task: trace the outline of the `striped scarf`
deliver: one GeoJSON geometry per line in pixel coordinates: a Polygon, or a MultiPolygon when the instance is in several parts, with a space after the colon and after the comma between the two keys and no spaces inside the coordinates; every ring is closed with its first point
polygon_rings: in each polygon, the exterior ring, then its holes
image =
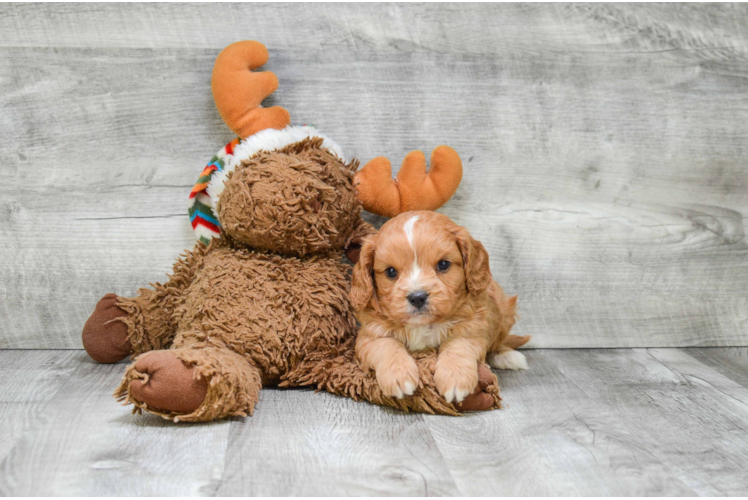
{"type": "Polygon", "coordinates": [[[195,232],[196,238],[207,245],[212,238],[220,237],[220,224],[211,206],[211,202],[207,190],[210,181],[213,174],[218,171],[222,171],[229,160],[233,155],[234,148],[240,143],[240,139],[236,138],[219,150],[204,169],[189,196],[190,202],[188,211],[192,227],[195,232]]]}
{"type": "Polygon", "coordinates": [[[263,130],[245,139],[236,138],[218,151],[203,170],[189,197],[189,217],[197,240],[207,244],[214,238],[220,237],[221,228],[216,211],[217,203],[224,186],[225,181],[238,164],[262,151],[275,151],[310,137],[320,137],[325,141],[321,145],[344,161],[344,157],[340,148],[335,142],[318,131],[312,125],[298,125],[279,130],[271,129],[263,130]]]}

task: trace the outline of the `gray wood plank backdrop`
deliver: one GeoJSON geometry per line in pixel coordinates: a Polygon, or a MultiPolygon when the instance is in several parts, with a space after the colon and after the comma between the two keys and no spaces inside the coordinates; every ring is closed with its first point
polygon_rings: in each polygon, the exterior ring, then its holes
{"type": "Polygon", "coordinates": [[[294,123],[314,123],[361,160],[387,154],[397,166],[407,151],[449,144],[463,156],[466,174],[457,194],[442,211],[470,228],[490,251],[493,274],[509,292],[519,294],[522,316],[517,332],[535,335],[535,347],[567,347],[748,345],[748,252],[744,228],[748,207],[748,6],[728,4],[649,5],[577,4],[299,5],[217,4],[40,5],[0,4],[0,326],[0,348],[80,348],[80,329],[99,297],[109,291],[127,295],[149,282],[162,280],[178,253],[193,243],[185,211],[187,193],[210,155],[232,137],[213,107],[209,86],[212,64],[221,47],[245,38],[265,42],[281,86],[271,100],[290,109],[294,123]]]}

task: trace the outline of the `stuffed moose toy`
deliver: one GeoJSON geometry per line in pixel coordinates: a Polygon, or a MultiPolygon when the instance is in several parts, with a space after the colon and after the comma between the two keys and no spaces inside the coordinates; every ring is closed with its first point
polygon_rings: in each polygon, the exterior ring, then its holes
{"type": "Polygon", "coordinates": [[[199,242],[177,261],[167,282],[139,290],[137,298],[124,298],[108,293],[98,303],[82,332],[83,345],[93,360],[109,364],[133,356],[115,396],[125,403],[175,421],[195,422],[252,414],[262,385],[286,387],[311,386],[336,394],[405,410],[455,415],[461,411],[499,408],[500,400],[496,377],[485,365],[479,367],[479,384],[460,406],[447,403],[436,391],[432,377],[437,356],[433,350],[415,353],[422,383],[413,396],[401,399],[384,397],[373,374],[362,371],[353,356],[357,326],[349,299],[351,266],[343,261],[344,251],[354,263],[363,237],[376,231],[360,217],[362,208],[389,217],[408,210],[434,210],[453,195],[463,175],[460,159],[452,149],[442,145],[433,151],[428,174],[424,155],[417,150],[407,156],[395,181],[387,158],[374,159],[357,173],[358,161],[346,161],[337,143],[308,126],[290,126],[289,112],[280,107],[262,108],[260,102],[275,91],[279,83],[272,72],[252,72],[268,61],[268,52],[260,42],[244,41],[230,45],[219,54],[212,75],[212,91],[219,113],[238,138],[222,148],[206,167],[190,195],[190,218],[199,242]]]}

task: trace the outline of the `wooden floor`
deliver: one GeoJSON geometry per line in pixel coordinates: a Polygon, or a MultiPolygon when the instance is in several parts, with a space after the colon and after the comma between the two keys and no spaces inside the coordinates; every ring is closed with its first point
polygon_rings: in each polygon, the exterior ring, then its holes
{"type": "Polygon", "coordinates": [[[136,416],[110,398],[124,365],[96,365],[81,351],[0,351],[0,462],[0,495],[368,495],[748,495],[745,466],[748,461],[748,348],[695,348],[683,349],[526,350],[531,369],[521,373],[499,372],[505,409],[457,418],[402,413],[309,390],[264,390],[254,417],[206,424],[174,424],[154,416],[136,416]]]}

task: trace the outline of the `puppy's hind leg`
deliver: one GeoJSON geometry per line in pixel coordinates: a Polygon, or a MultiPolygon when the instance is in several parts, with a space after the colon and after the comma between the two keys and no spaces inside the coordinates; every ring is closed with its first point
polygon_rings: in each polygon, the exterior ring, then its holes
{"type": "Polygon", "coordinates": [[[528,369],[528,366],[526,358],[522,353],[508,347],[502,347],[497,350],[489,353],[486,358],[490,366],[496,369],[519,370],[524,370],[528,369]]]}

